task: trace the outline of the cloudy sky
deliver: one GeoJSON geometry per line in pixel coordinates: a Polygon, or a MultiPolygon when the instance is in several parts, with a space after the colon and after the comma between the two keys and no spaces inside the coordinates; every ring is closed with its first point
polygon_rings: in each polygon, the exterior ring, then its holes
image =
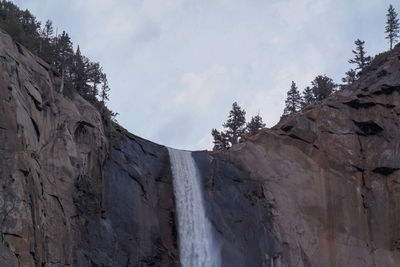
{"type": "MultiPolygon", "coordinates": [[[[178,0],[19,0],[14,2],[23,9],[27,8],[41,21],[52,20],[58,31],[67,30],[75,44],[80,44],[81,52],[94,61],[99,61],[107,74],[112,91],[109,107],[120,114],[117,118],[120,124],[136,135],[171,147],[194,150],[212,148],[211,128],[219,128],[226,119],[233,102],[237,101],[247,112],[247,119],[259,112],[269,127],[277,123],[284,107],[284,99],[293,79],[302,91],[317,74],[326,74],[338,82],[350,66],[347,62],[351,57],[355,39],[359,38],[366,41],[366,50],[372,56],[389,48],[384,33],[387,6],[392,2],[384,0],[178,0]]],[[[400,10],[399,1],[392,1],[396,11],[400,10]]]]}

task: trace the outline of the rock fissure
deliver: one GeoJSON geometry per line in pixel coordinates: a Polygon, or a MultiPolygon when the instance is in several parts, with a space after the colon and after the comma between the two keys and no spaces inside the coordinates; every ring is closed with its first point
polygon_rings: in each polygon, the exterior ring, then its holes
{"type": "Polygon", "coordinates": [[[65,213],[64,208],[58,196],[53,194],[47,194],[50,196],[54,198],[57,202],[60,207],[63,214],[65,217],[65,213]]]}
{"type": "Polygon", "coordinates": [[[347,135],[355,135],[355,133],[353,132],[334,132],[330,130],[321,130],[321,133],[326,133],[334,135],[342,135],[346,136],[347,135]]]}
{"type": "Polygon", "coordinates": [[[357,134],[365,136],[376,135],[384,130],[383,129],[383,128],[373,121],[372,120],[361,122],[363,121],[359,121],[353,120],[354,124],[358,127],[359,131],[356,131],[357,134]]]}
{"type": "Polygon", "coordinates": [[[355,99],[347,102],[343,102],[343,104],[347,105],[355,109],[366,108],[370,108],[376,106],[376,103],[374,102],[362,102],[358,99],[355,99]]]}
{"type": "Polygon", "coordinates": [[[40,132],[39,127],[35,120],[32,118],[31,117],[31,121],[36,134],[37,140],[39,143],[40,139],[40,132]]]}
{"type": "Polygon", "coordinates": [[[8,236],[6,235],[14,237],[19,238],[24,238],[20,235],[15,233],[3,232],[3,235],[6,236],[8,236]]]}
{"type": "Polygon", "coordinates": [[[376,168],[372,170],[372,172],[384,175],[385,176],[387,176],[391,174],[400,169],[400,168],[386,167],[376,167],[376,168]]]}
{"type": "Polygon", "coordinates": [[[126,137],[131,140],[135,142],[141,149],[141,150],[143,153],[157,158],[157,156],[155,154],[145,150],[142,144],[138,141],[137,141],[135,137],[130,136],[130,134],[125,134],[126,137]]]}
{"type": "Polygon", "coordinates": [[[388,95],[393,94],[395,92],[400,92],[400,85],[389,85],[385,84],[381,86],[381,89],[373,92],[374,95],[378,95],[378,96],[383,94],[388,95]]]}
{"type": "Polygon", "coordinates": [[[329,104],[327,104],[327,107],[338,110],[341,109],[339,107],[329,104]]]}
{"type": "Polygon", "coordinates": [[[35,106],[38,111],[42,111],[43,109],[40,102],[37,100],[36,99],[29,91],[27,92],[33,102],[35,106]]]}
{"type": "Polygon", "coordinates": [[[288,136],[288,137],[298,140],[302,141],[308,144],[312,144],[312,143],[304,139],[293,133],[290,134],[286,136],[288,136]]]}
{"type": "Polygon", "coordinates": [[[147,193],[144,186],[140,180],[139,178],[138,178],[130,172],[127,169],[120,165],[120,163],[114,160],[112,160],[115,164],[119,166],[130,178],[138,184],[142,192],[144,198],[147,200],[147,193]]]}

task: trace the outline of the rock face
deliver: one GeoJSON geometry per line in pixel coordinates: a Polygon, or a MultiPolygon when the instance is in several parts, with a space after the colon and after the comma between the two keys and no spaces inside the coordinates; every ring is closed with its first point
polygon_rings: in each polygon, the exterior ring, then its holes
{"type": "MultiPolygon", "coordinates": [[[[264,129],[256,135],[224,152],[199,151],[192,154],[201,174],[206,213],[211,222],[222,266],[400,266],[400,45],[391,52],[380,55],[366,73],[356,83],[322,102],[309,107],[298,114],[283,120],[271,129],[264,129]]],[[[101,117],[95,108],[78,95],[66,97],[60,92],[61,79],[50,67],[0,30],[0,266],[179,266],[178,243],[172,177],[167,148],[130,134],[117,124],[112,132],[105,132],[101,117]]]]}
{"type": "MultiPolygon", "coordinates": [[[[92,202],[93,196],[86,191],[80,192],[79,201],[84,204],[80,207],[81,213],[84,217],[83,222],[84,228],[80,228],[80,243],[77,252],[76,266],[88,266],[90,262],[98,266],[175,266],[178,260],[177,241],[175,222],[175,215],[172,180],[167,149],[163,147],[137,137],[118,127],[117,132],[113,137],[108,156],[103,169],[102,198],[99,209],[92,214],[87,212],[92,211],[87,203],[92,202]]],[[[92,188],[90,184],[87,188],[92,188]]]]}
{"type": "Polygon", "coordinates": [[[263,190],[263,184],[259,181],[251,177],[249,173],[231,163],[228,159],[226,154],[215,154],[211,156],[204,152],[195,152],[193,155],[203,179],[206,213],[210,220],[214,231],[213,235],[216,242],[217,250],[220,252],[221,266],[269,266],[278,260],[281,250],[281,245],[271,232],[272,224],[272,210],[269,203],[265,202],[265,196],[263,190]]]}
{"type": "MultiPolygon", "coordinates": [[[[72,102],[57,92],[61,82],[47,64],[34,56],[4,33],[0,31],[0,115],[0,156],[1,162],[0,175],[1,179],[0,204],[1,232],[2,246],[7,247],[9,251],[3,261],[29,266],[42,265],[56,266],[72,264],[77,231],[76,227],[79,223],[79,217],[73,201],[76,179],[87,171],[98,175],[93,180],[100,178],[107,152],[107,141],[104,135],[100,116],[90,104],[78,96],[72,102]]],[[[6,266],[10,264],[0,264],[6,266]]]]}
{"type": "Polygon", "coordinates": [[[78,95],[68,98],[59,93],[61,78],[44,62],[16,43],[4,32],[0,31],[0,187],[0,266],[164,266],[175,265],[178,257],[172,182],[169,160],[166,148],[136,137],[118,126],[109,141],[104,132],[101,117],[94,107],[78,95]]]}
{"type": "Polygon", "coordinates": [[[282,121],[271,130],[264,130],[244,143],[234,147],[223,156],[237,167],[249,173],[250,177],[262,183],[263,193],[272,213],[272,226],[270,230],[280,245],[279,263],[283,266],[400,266],[400,260],[400,137],[400,45],[393,52],[380,55],[370,69],[358,82],[321,103],[307,108],[301,113],[282,121]],[[383,63],[377,64],[379,58],[383,63]]]}

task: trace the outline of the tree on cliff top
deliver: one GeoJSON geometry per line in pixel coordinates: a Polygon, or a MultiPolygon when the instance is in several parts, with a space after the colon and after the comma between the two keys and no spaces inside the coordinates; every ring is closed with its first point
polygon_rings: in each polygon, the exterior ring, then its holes
{"type": "Polygon", "coordinates": [[[88,90],[88,80],[87,67],[89,63],[87,58],[81,55],[79,44],[76,51],[76,52],[73,57],[72,71],[73,75],[72,79],[75,86],[75,88],[79,93],[79,94],[83,96],[87,94],[88,90]]]}
{"type": "Polygon", "coordinates": [[[245,116],[246,112],[236,103],[238,102],[234,102],[232,105],[232,109],[229,113],[228,120],[222,125],[228,130],[226,130],[229,140],[230,141],[232,145],[238,143],[240,136],[244,133],[245,129],[246,121],[245,116]]]}
{"type": "Polygon", "coordinates": [[[248,123],[247,124],[246,129],[246,133],[250,135],[254,135],[258,133],[261,129],[265,127],[266,125],[263,121],[261,116],[259,114],[257,115],[252,117],[250,122],[248,123]]]}
{"type": "Polygon", "coordinates": [[[101,78],[102,84],[100,94],[101,103],[102,102],[104,106],[106,102],[109,101],[109,93],[110,89],[108,85],[108,82],[107,77],[105,73],[103,73],[101,78]]]}
{"type": "Polygon", "coordinates": [[[393,44],[394,43],[396,42],[399,37],[399,30],[400,26],[399,24],[399,20],[397,17],[397,13],[391,4],[388,9],[386,25],[385,29],[385,33],[387,34],[385,38],[390,40],[389,41],[390,45],[390,50],[392,50],[393,44]]]}
{"type": "Polygon", "coordinates": [[[61,85],[59,91],[68,97],[72,97],[75,91],[99,109],[104,120],[115,120],[115,113],[108,109],[104,104],[108,99],[109,88],[106,76],[98,62],[92,62],[86,57],[82,55],[79,46],[75,54],[73,50],[73,44],[68,34],[64,31],[60,34],[54,36],[54,29],[51,21],[47,20],[43,28],[41,28],[41,23],[27,10],[23,11],[10,1],[0,0],[0,27],[7,32],[10,36],[44,60],[55,70],[61,75],[61,85]]]}
{"type": "Polygon", "coordinates": [[[300,94],[296,85],[294,81],[292,81],[291,87],[287,93],[287,97],[285,101],[285,107],[283,115],[286,116],[295,113],[299,111],[301,107],[301,102],[302,100],[300,94]]]}
{"type": "Polygon", "coordinates": [[[234,144],[236,144],[246,135],[252,135],[256,134],[259,130],[265,127],[265,124],[262,120],[260,115],[253,116],[251,120],[246,126],[246,121],[245,117],[246,113],[235,101],[232,105],[232,109],[229,113],[228,120],[222,126],[227,130],[223,131],[219,131],[215,129],[212,129],[211,133],[213,137],[213,141],[214,145],[213,150],[225,150],[234,144]]]}
{"type": "Polygon", "coordinates": [[[309,86],[307,86],[302,93],[303,94],[301,103],[301,107],[302,109],[311,104],[315,102],[316,101],[312,90],[309,86]]]}
{"type": "Polygon", "coordinates": [[[356,79],[356,71],[353,69],[351,69],[344,74],[346,75],[343,79],[342,77],[342,82],[346,83],[348,85],[352,84],[356,79]]]}
{"type": "Polygon", "coordinates": [[[311,91],[312,89],[315,100],[320,101],[328,97],[335,91],[336,85],[333,80],[325,75],[319,75],[311,82],[312,86],[311,91]]]}
{"type": "Polygon", "coordinates": [[[37,21],[35,17],[27,10],[21,10],[15,5],[11,1],[0,1],[0,27],[7,32],[18,42],[22,44],[27,48],[35,52],[37,51],[40,45],[39,37],[40,39],[39,31],[41,23],[37,21]]]}
{"type": "Polygon", "coordinates": [[[221,131],[221,132],[215,129],[212,129],[211,135],[212,134],[214,140],[213,141],[214,145],[213,150],[225,150],[229,148],[229,138],[227,134],[223,131],[221,131]]]}
{"type": "Polygon", "coordinates": [[[364,68],[370,64],[371,58],[371,57],[366,55],[366,52],[364,48],[365,41],[360,41],[362,40],[358,39],[354,42],[356,46],[356,50],[352,50],[353,54],[354,54],[354,58],[349,60],[348,62],[352,64],[356,64],[356,70],[360,70],[360,72],[364,70],[364,68]]]}

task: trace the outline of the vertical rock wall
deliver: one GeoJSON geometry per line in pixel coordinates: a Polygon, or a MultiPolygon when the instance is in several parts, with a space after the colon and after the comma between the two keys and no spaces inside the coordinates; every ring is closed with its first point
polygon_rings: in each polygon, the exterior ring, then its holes
{"type": "Polygon", "coordinates": [[[60,78],[49,65],[12,40],[6,33],[0,31],[0,199],[0,266],[174,266],[178,258],[171,172],[166,148],[134,136],[118,126],[109,143],[105,135],[101,117],[93,106],[76,94],[68,98],[58,92],[61,85],[60,78]]]}

